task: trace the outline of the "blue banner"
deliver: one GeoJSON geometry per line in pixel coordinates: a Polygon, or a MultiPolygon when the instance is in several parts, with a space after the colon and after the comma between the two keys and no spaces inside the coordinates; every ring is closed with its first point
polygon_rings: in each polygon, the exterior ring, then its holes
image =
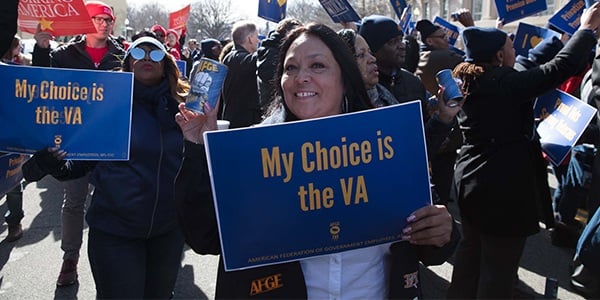
{"type": "Polygon", "coordinates": [[[548,19],[548,22],[569,35],[573,35],[580,25],[580,18],[586,5],[584,0],[570,0],[569,2],[553,15],[548,19]]]}
{"type": "Polygon", "coordinates": [[[179,70],[181,74],[181,78],[185,78],[187,75],[187,70],[186,72],[187,65],[187,61],[181,60],[176,60],[176,63],[179,70]]]}
{"type": "Polygon", "coordinates": [[[258,16],[269,21],[277,23],[286,17],[287,0],[259,0],[258,16]]]}
{"type": "Polygon", "coordinates": [[[560,33],[553,31],[553,30],[540,27],[521,22],[518,25],[513,43],[515,49],[516,55],[520,55],[528,58],[528,53],[529,49],[534,48],[538,44],[545,39],[549,39],[555,36],[560,38],[560,33]]]}
{"type": "Polygon", "coordinates": [[[449,45],[454,45],[459,36],[460,32],[458,27],[454,25],[442,18],[438,16],[437,16],[433,19],[432,23],[437,25],[445,29],[448,37],[449,45]]]}
{"type": "Polygon", "coordinates": [[[28,155],[12,154],[4,154],[0,153],[0,198],[7,193],[13,189],[16,185],[20,183],[23,178],[21,167],[26,160],[28,159],[28,155]]]}
{"type": "Polygon", "coordinates": [[[116,72],[0,65],[0,81],[2,85],[0,93],[0,128],[11,129],[3,131],[0,137],[0,151],[31,154],[40,149],[51,146],[61,148],[68,152],[67,159],[80,160],[129,160],[129,149],[132,97],[133,74],[126,72],[116,72]]]}
{"type": "Polygon", "coordinates": [[[351,22],[360,21],[361,19],[358,14],[350,4],[347,0],[319,0],[320,3],[335,23],[346,22],[351,22]]]}
{"type": "Polygon", "coordinates": [[[539,12],[545,11],[547,8],[546,0],[495,0],[495,2],[499,18],[503,19],[503,24],[507,24],[514,21],[530,16],[539,12]]]}
{"type": "Polygon", "coordinates": [[[404,34],[409,34],[409,25],[411,21],[412,17],[412,8],[409,4],[409,6],[405,7],[400,18],[399,25],[404,34]]]}
{"type": "Polygon", "coordinates": [[[537,127],[537,131],[541,138],[542,149],[548,156],[554,165],[560,165],[579,138],[593,117],[596,112],[595,108],[580,100],[570,95],[559,90],[555,90],[537,98],[534,108],[534,117],[542,120],[537,127]]]}
{"type": "Polygon", "coordinates": [[[283,262],[370,246],[399,240],[407,218],[413,211],[431,203],[427,161],[420,102],[414,101],[409,103],[361,112],[318,119],[241,129],[208,132],[204,135],[221,238],[222,251],[226,270],[233,270],[283,262]]]}
{"type": "MultiPolygon", "coordinates": [[[[395,12],[395,13],[400,20],[402,20],[402,17],[405,12],[405,10],[407,7],[406,1],[404,0],[390,0],[390,2],[395,12]]],[[[403,29],[406,27],[402,27],[403,29]]]]}

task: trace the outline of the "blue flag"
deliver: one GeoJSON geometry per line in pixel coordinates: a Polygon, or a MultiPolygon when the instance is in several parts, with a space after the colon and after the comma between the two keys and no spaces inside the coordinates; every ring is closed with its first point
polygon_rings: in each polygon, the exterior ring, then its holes
{"type": "Polygon", "coordinates": [[[503,19],[503,23],[505,24],[524,18],[543,11],[547,9],[546,0],[495,0],[495,2],[499,18],[503,19]]]}
{"type": "Polygon", "coordinates": [[[33,67],[0,65],[0,81],[2,85],[0,92],[0,127],[4,129],[0,137],[0,151],[31,154],[43,148],[51,146],[61,148],[68,152],[67,159],[78,160],[128,160],[131,123],[133,73],[33,67]]]}
{"type": "Polygon", "coordinates": [[[226,271],[278,263],[392,242],[400,239],[408,216],[418,208],[431,204],[428,170],[420,101],[360,112],[317,119],[266,126],[209,132],[204,135],[226,271]]]}
{"type": "Polygon", "coordinates": [[[517,28],[513,44],[515,49],[516,55],[520,55],[528,58],[528,53],[529,49],[533,48],[539,43],[545,39],[549,39],[555,36],[560,38],[560,33],[554,31],[549,29],[539,27],[521,22],[520,22],[517,28]]]}
{"type": "Polygon", "coordinates": [[[400,20],[402,20],[402,16],[404,13],[406,7],[407,9],[407,5],[405,0],[390,0],[390,2],[397,16],[400,20]]]}
{"type": "Polygon", "coordinates": [[[542,149],[548,156],[555,165],[559,166],[586,128],[596,112],[595,108],[580,100],[570,95],[559,90],[554,90],[537,98],[534,107],[534,117],[542,120],[537,127],[537,131],[541,138],[542,149]]]}
{"type": "Polygon", "coordinates": [[[277,23],[286,17],[287,0],[259,0],[258,16],[269,21],[277,23]]]}
{"type": "Polygon", "coordinates": [[[335,23],[346,22],[351,22],[360,21],[361,19],[358,14],[350,4],[347,0],[319,0],[320,3],[335,23]]]}
{"type": "Polygon", "coordinates": [[[405,7],[400,18],[399,26],[403,31],[405,34],[409,34],[409,30],[410,28],[409,23],[411,22],[412,16],[412,9],[410,5],[407,5],[409,6],[405,7]]]}
{"type": "Polygon", "coordinates": [[[573,35],[579,27],[580,23],[580,18],[586,5],[584,0],[570,0],[569,2],[553,15],[548,19],[548,22],[564,32],[568,33],[569,35],[573,35]]]}
{"type": "Polygon", "coordinates": [[[436,16],[433,21],[432,23],[444,28],[448,37],[449,45],[453,46],[456,42],[460,33],[459,28],[446,20],[438,16],[436,16]]]}

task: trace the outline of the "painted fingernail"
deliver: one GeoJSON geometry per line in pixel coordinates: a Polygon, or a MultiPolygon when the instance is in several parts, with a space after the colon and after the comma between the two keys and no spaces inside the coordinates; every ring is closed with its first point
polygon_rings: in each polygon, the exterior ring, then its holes
{"type": "Polygon", "coordinates": [[[406,220],[408,221],[406,222],[411,222],[415,220],[416,218],[416,216],[414,215],[410,215],[406,220]]]}

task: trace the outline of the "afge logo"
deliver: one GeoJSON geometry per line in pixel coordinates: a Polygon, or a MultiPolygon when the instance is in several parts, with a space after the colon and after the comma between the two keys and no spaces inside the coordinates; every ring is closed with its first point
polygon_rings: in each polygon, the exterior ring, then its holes
{"type": "Polygon", "coordinates": [[[330,222],[329,231],[331,235],[332,239],[332,240],[337,241],[339,238],[339,234],[341,230],[340,223],[341,222],[332,222],[331,224],[330,222]]]}
{"type": "Polygon", "coordinates": [[[281,273],[258,279],[252,281],[251,286],[250,294],[251,296],[267,292],[283,287],[282,275],[281,273]]]}

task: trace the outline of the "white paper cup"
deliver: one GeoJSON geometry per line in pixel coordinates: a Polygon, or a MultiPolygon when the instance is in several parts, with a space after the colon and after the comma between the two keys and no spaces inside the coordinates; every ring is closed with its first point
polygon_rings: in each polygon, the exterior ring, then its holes
{"type": "Polygon", "coordinates": [[[230,122],[231,121],[225,120],[217,120],[217,129],[220,130],[224,130],[229,128],[230,122]]]}

